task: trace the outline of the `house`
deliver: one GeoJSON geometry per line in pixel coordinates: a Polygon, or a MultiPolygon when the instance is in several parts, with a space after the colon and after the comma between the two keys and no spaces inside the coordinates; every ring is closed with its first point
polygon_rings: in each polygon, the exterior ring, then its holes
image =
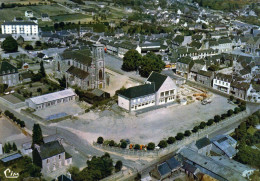
{"type": "Polygon", "coordinates": [[[255,56],[260,56],[260,37],[250,37],[248,41],[246,43],[245,48],[245,52],[248,53],[249,53],[255,56]]]}
{"type": "Polygon", "coordinates": [[[230,88],[232,80],[232,75],[223,74],[221,73],[217,73],[214,78],[213,81],[213,89],[220,90],[218,91],[224,92],[228,94],[230,93],[230,88]]]}
{"type": "Polygon", "coordinates": [[[197,76],[199,71],[204,70],[202,71],[207,71],[206,64],[206,62],[205,61],[201,59],[201,60],[194,61],[194,64],[190,70],[189,75],[189,79],[197,81],[197,76]]]}
{"type": "Polygon", "coordinates": [[[183,77],[187,78],[190,71],[190,70],[194,64],[194,61],[189,57],[183,57],[179,59],[178,58],[176,65],[176,74],[183,76],[183,77]]]}
{"type": "Polygon", "coordinates": [[[33,12],[31,11],[25,11],[25,17],[29,18],[33,17],[33,12]]]}
{"type": "Polygon", "coordinates": [[[105,62],[104,57],[104,46],[101,44],[94,44],[92,47],[92,53],[89,49],[75,50],[66,50],[61,54],[57,56],[54,64],[54,68],[56,71],[56,77],[61,77],[65,75],[67,79],[69,85],[75,85],[79,87],[84,90],[97,88],[100,89],[104,88],[106,85],[105,62]]]}
{"type": "Polygon", "coordinates": [[[250,84],[245,82],[243,82],[233,81],[231,84],[230,94],[232,94],[234,96],[244,100],[247,100],[247,93],[250,87],[250,84]]]}
{"type": "Polygon", "coordinates": [[[31,80],[34,75],[31,71],[23,71],[25,72],[21,72],[19,76],[20,76],[19,79],[21,83],[30,82],[31,80]]]}
{"type": "Polygon", "coordinates": [[[200,154],[205,155],[209,155],[211,150],[212,146],[211,142],[207,136],[205,137],[204,137],[191,144],[191,148],[196,151],[200,154]]]}
{"type": "Polygon", "coordinates": [[[260,86],[257,84],[251,84],[247,92],[247,96],[248,100],[259,103],[260,101],[260,86]]]}
{"type": "Polygon", "coordinates": [[[20,36],[22,36],[23,37],[25,41],[34,41],[39,40],[39,37],[38,24],[35,23],[30,21],[26,22],[27,21],[19,22],[15,21],[17,22],[4,22],[1,26],[2,34],[8,34],[12,35],[14,39],[16,39],[20,36]]]}
{"type": "Polygon", "coordinates": [[[9,86],[14,86],[20,83],[19,80],[19,76],[18,69],[8,62],[6,61],[1,61],[0,64],[0,84],[7,84],[9,86]]]}
{"type": "Polygon", "coordinates": [[[211,87],[212,85],[212,81],[214,77],[214,72],[208,71],[200,70],[197,75],[197,82],[199,82],[207,86],[211,87]]]}
{"type": "Polygon", "coordinates": [[[143,43],[139,45],[141,49],[141,54],[144,55],[149,52],[159,53],[161,49],[161,47],[160,42],[143,42],[143,43]]]}
{"type": "Polygon", "coordinates": [[[71,101],[73,101],[76,99],[76,95],[72,89],[66,89],[61,91],[60,91],[43,95],[27,99],[25,102],[26,102],[27,106],[33,109],[37,110],[42,109],[59,104],[64,103],[71,101]]]}
{"type": "Polygon", "coordinates": [[[229,158],[231,158],[235,156],[237,152],[235,148],[237,144],[237,141],[232,138],[231,136],[227,135],[217,135],[217,136],[211,139],[212,145],[212,151],[218,154],[224,155],[225,156],[229,158]]]}
{"type": "Polygon", "coordinates": [[[48,14],[46,13],[42,13],[41,17],[42,21],[50,21],[51,20],[48,14]]]}
{"type": "Polygon", "coordinates": [[[176,98],[177,92],[177,87],[173,80],[169,77],[161,74],[160,73],[152,72],[143,85],[135,86],[136,87],[131,87],[120,92],[119,91],[118,100],[118,105],[123,108],[129,111],[132,111],[144,108],[167,103],[172,102],[177,99],[176,98]]]}
{"type": "Polygon", "coordinates": [[[56,140],[51,142],[45,143],[41,145],[39,145],[35,144],[34,146],[33,159],[37,166],[41,167],[43,173],[48,173],[53,172],[64,167],[69,165],[72,164],[72,158],[65,150],[61,142],[61,141],[56,140]]]}
{"type": "Polygon", "coordinates": [[[231,180],[240,181],[246,181],[246,180],[240,173],[233,169],[220,162],[217,162],[213,159],[207,156],[203,155],[202,155],[191,149],[187,148],[183,148],[177,152],[180,158],[181,159],[194,166],[200,170],[200,172],[208,175],[220,181],[227,181],[231,180]]]}
{"type": "Polygon", "coordinates": [[[181,167],[182,166],[180,162],[178,161],[173,157],[169,159],[162,163],[156,166],[158,167],[151,172],[152,177],[156,178],[157,179],[161,180],[165,179],[170,176],[174,173],[178,171],[181,167]]]}
{"type": "Polygon", "coordinates": [[[200,172],[199,168],[196,167],[189,163],[185,161],[184,162],[181,170],[187,174],[190,179],[194,180],[198,180],[198,176],[197,176],[200,172]]]}

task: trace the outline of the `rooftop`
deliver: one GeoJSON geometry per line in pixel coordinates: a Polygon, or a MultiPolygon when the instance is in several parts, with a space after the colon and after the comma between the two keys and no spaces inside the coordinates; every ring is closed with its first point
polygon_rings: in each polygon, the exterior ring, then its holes
{"type": "Polygon", "coordinates": [[[158,91],[164,82],[167,78],[167,76],[156,72],[152,72],[149,77],[148,77],[146,81],[148,82],[155,83],[155,91],[158,91]]]}
{"type": "Polygon", "coordinates": [[[51,157],[65,152],[65,150],[63,146],[58,142],[60,141],[53,141],[51,142],[50,142],[40,145],[40,151],[39,153],[42,160],[46,159],[51,157]]]}
{"type": "Polygon", "coordinates": [[[156,93],[155,92],[155,84],[153,83],[149,84],[146,84],[133,87],[131,87],[120,92],[119,95],[121,95],[125,97],[130,99],[135,98],[136,98],[152,94],[156,93]]]}

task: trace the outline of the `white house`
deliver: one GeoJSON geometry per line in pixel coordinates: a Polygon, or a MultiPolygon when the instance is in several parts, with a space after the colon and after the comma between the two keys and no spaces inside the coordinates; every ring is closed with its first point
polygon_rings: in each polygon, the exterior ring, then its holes
{"type": "Polygon", "coordinates": [[[30,41],[37,40],[39,39],[38,32],[39,34],[38,28],[38,24],[37,24],[33,22],[5,22],[1,25],[2,33],[3,34],[10,34],[12,35],[14,39],[16,39],[20,36],[22,36],[23,37],[25,41],[30,41]]]}
{"type": "Polygon", "coordinates": [[[25,102],[26,102],[28,107],[32,108],[37,110],[46,108],[47,107],[53,106],[58,104],[67,102],[75,100],[76,96],[76,95],[72,89],[67,89],[60,91],[43,95],[27,99],[25,102]]]}
{"type": "Polygon", "coordinates": [[[29,18],[33,17],[33,12],[31,11],[25,11],[25,17],[29,18]]]}
{"type": "Polygon", "coordinates": [[[232,75],[228,75],[220,73],[218,73],[213,80],[213,88],[226,93],[229,94],[230,92],[230,88],[232,80],[232,75]]]}
{"type": "Polygon", "coordinates": [[[260,101],[260,87],[259,85],[251,84],[250,87],[247,92],[247,97],[249,101],[251,101],[259,103],[260,101]]]}
{"type": "Polygon", "coordinates": [[[177,91],[177,87],[173,80],[169,77],[161,74],[160,73],[152,72],[143,85],[132,87],[127,89],[120,92],[118,96],[118,105],[123,108],[127,110],[132,111],[141,109],[152,106],[159,105],[175,101],[176,99],[177,91]]]}

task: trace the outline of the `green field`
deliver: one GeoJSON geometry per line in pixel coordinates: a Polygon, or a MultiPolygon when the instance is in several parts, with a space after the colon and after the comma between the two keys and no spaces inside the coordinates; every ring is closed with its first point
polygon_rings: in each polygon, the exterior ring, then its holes
{"type": "Polygon", "coordinates": [[[84,19],[88,18],[92,18],[90,16],[78,13],[76,14],[62,14],[54,16],[51,16],[51,19],[54,21],[59,21],[57,22],[66,21],[71,21],[84,19]]]}

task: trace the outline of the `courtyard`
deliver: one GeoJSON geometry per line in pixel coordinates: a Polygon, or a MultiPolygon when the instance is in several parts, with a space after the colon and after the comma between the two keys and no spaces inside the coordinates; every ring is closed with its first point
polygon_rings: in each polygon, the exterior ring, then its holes
{"type": "Polygon", "coordinates": [[[78,116],[77,119],[68,119],[58,123],[53,123],[53,126],[64,128],[76,134],[80,137],[91,143],[101,136],[105,139],[112,139],[118,142],[122,139],[130,139],[131,143],[145,144],[152,142],[158,143],[160,140],[168,138],[170,136],[174,136],[179,132],[183,132],[188,129],[191,130],[194,126],[199,124],[202,121],[206,121],[212,118],[216,115],[225,113],[229,109],[234,109],[236,105],[228,104],[227,98],[214,94],[210,93],[212,102],[207,105],[202,105],[200,101],[196,101],[187,105],[178,105],[171,107],[158,109],[141,114],[137,116],[130,113],[113,111],[113,107],[117,105],[112,106],[112,109],[102,111],[100,110],[95,112],[91,111],[88,113],[78,116]]]}

